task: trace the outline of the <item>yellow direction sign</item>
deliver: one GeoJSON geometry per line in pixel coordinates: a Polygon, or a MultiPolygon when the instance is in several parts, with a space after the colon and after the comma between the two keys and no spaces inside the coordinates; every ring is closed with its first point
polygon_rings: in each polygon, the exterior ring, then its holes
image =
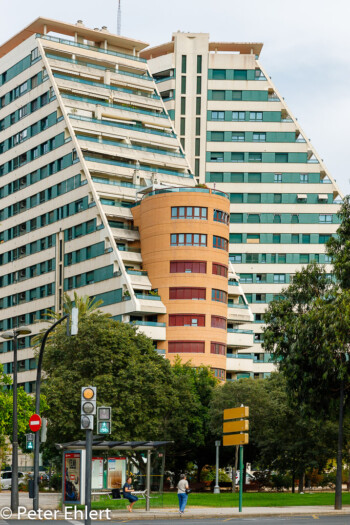
{"type": "Polygon", "coordinates": [[[248,434],[244,433],[240,433],[242,434],[235,434],[223,435],[223,446],[243,445],[249,443],[249,438],[248,434]]]}
{"type": "Polygon", "coordinates": [[[249,429],[249,421],[247,420],[237,420],[239,421],[234,421],[224,422],[223,425],[223,433],[225,434],[239,432],[248,431],[249,429]]]}
{"type": "Polygon", "coordinates": [[[236,407],[238,408],[225,409],[224,412],[224,421],[234,419],[238,419],[245,418],[249,417],[249,407],[236,407]]]}

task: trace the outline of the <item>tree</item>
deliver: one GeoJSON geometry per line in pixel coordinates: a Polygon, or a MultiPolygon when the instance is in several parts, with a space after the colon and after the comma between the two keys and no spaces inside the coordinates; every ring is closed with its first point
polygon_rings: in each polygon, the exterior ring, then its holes
{"type": "Polygon", "coordinates": [[[350,295],[348,291],[342,290],[326,274],[324,269],[315,264],[311,264],[295,274],[289,287],[283,291],[282,300],[271,302],[264,318],[266,325],[264,332],[264,348],[275,355],[279,362],[279,368],[285,375],[290,396],[307,412],[317,419],[323,416],[329,418],[335,411],[338,403],[339,411],[339,422],[337,464],[337,478],[335,508],[341,508],[341,483],[344,393],[350,388],[350,363],[347,358],[349,341],[350,319],[350,295]]]}

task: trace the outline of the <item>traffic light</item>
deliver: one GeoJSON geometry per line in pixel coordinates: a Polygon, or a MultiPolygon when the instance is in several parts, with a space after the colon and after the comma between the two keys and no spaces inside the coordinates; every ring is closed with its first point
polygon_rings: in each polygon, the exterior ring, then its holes
{"type": "Polygon", "coordinates": [[[26,434],[26,450],[34,450],[34,435],[33,433],[30,433],[26,434]]]}
{"type": "Polygon", "coordinates": [[[98,407],[97,410],[97,433],[100,434],[110,434],[111,432],[111,407],[98,407]]]}
{"type": "Polygon", "coordinates": [[[96,413],[96,387],[82,387],[81,396],[81,429],[89,430],[93,430],[93,425],[94,419],[93,417],[96,413]]]}

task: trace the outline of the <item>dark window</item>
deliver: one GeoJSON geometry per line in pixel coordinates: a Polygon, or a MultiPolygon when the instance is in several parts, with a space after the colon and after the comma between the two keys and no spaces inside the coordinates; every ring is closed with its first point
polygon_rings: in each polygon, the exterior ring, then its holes
{"type": "Polygon", "coordinates": [[[182,287],[171,287],[169,290],[169,299],[191,299],[206,300],[206,288],[182,287]]]}
{"type": "Polygon", "coordinates": [[[168,346],[168,353],[204,353],[205,349],[205,343],[201,341],[169,341],[168,346]]]}
{"type": "Polygon", "coordinates": [[[212,274],[218,275],[220,276],[227,277],[228,273],[228,269],[227,266],[217,263],[213,263],[212,266],[212,274]]]}
{"type": "Polygon", "coordinates": [[[219,236],[215,236],[214,234],[213,239],[213,247],[216,248],[228,251],[228,240],[219,236]]]}
{"type": "Polygon", "coordinates": [[[212,315],[211,318],[211,327],[225,329],[226,331],[226,318],[212,315]]]}
{"type": "Polygon", "coordinates": [[[220,210],[218,210],[214,209],[214,216],[213,214],[214,221],[220,222],[225,224],[229,224],[229,214],[220,210]]]}
{"type": "Polygon", "coordinates": [[[204,327],[205,325],[205,315],[197,314],[169,314],[169,326],[191,326],[195,327],[199,326],[204,327]]]}
{"type": "Polygon", "coordinates": [[[206,273],[206,262],[202,261],[171,261],[170,264],[170,273],[206,273]]]}
{"type": "Polygon", "coordinates": [[[198,219],[207,220],[207,208],[203,207],[182,206],[180,207],[171,207],[171,219],[198,219]]]}
{"type": "Polygon", "coordinates": [[[217,289],[212,289],[212,300],[215,301],[226,303],[227,303],[227,292],[217,289]]]}
{"type": "Polygon", "coordinates": [[[211,342],[211,353],[216,354],[222,355],[226,355],[226,345],[222,343],[211,342]]]}

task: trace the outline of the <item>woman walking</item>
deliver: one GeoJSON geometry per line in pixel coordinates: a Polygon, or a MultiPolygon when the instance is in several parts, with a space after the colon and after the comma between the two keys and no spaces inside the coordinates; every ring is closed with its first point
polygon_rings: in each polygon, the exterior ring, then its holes
{"type": "Polygon", "coordinates": [[[184,513],[188,498],[189,485],[185,474],[181,474],[180,476],[180,480],[177,486],[178,492],[179,505],[179,509],[180,517],[182,517],[184,513]]]}

